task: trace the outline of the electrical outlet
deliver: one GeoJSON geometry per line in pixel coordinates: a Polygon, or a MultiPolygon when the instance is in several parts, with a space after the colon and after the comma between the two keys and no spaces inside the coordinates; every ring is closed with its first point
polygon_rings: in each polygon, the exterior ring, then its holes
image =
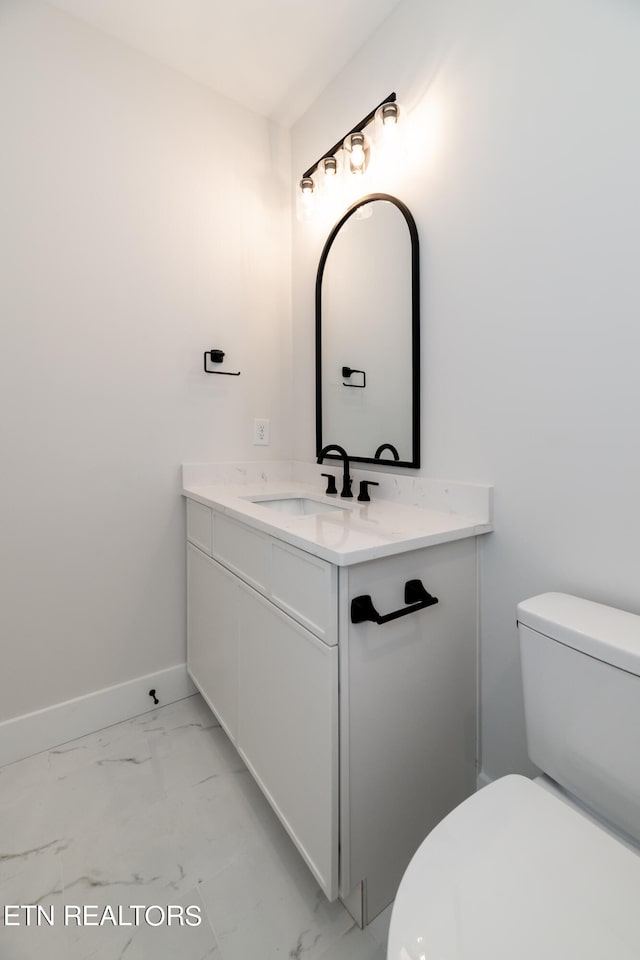
{"type": "Polygon", "coordinates": [[[254,428],[253,445],[269,445],[269,426],[270,422],[269,419],[260,419],[256,418],[254,421],[254,428]]]}

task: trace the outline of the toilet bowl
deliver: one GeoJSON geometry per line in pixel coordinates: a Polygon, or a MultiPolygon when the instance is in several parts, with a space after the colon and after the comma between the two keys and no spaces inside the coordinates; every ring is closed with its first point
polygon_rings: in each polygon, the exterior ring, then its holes
{"type": "Polygon", "coordinates": [[[425,838],[403,876],[392,910],[387,960],[637,960],[640,956],[640,617],[562,594],[547,594],[519,604],[518,611],[529,755],[546,775],[534,781],[516,774],[500,778],[458,806],[425,838]]]}

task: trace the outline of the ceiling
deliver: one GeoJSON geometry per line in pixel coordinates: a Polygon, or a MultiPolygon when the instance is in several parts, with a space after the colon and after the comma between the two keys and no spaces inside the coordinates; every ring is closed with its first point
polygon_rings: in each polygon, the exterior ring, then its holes
{"type": "Polygon", "coordinates": [[[52,4],[253,110],[288,126],[306,109],[401,0],[323,0],[318,4],[303,3],[299,0],[133,0],[49,0],[52,4]]]}

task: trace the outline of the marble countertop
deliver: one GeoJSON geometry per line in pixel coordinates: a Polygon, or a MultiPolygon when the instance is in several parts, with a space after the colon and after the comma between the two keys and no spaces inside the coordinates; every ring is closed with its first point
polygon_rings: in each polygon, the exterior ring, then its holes
{"type": "Polygon", "coordinates": [[[295,480],[262,479],[254,482],[208,484],[184,478],[182,491],[184,496],[208,506],[216,511],[337,565],[344,566],[487,533],[494,528],[487,517],[476,517],[384,499],[372,489],[370,503],[322,495],[317,485],[295,480]],[[317,514],[293,516],[282,513],[246,498],[269,497],[304,497],[332,506],[332,510],[317,514]]]}

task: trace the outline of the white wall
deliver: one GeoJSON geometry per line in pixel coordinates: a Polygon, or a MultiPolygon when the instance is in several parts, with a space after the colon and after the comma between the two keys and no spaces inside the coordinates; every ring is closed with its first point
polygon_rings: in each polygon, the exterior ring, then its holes
{"type": "Polygon", "coordinates": [[[0,415],[2,526],[0,541],[0,721],[176,664],[185,660],[183,504],[179,495],[179,465],[184,461],[277,458],[288,452],[290,341],[288,136],[272,124],[52,8],[29,0],[4,0],[0,5],[0,415]],[[201,369],[204,349],[225,349],[229,368],[242,370],[239,378],[205,376],[201,369]],[[253,417],[271,417],[271,447],[252,447],[253,417]]]}
{"type": "MultiPolygon", "coordinates": [[[[370,185],[398,195],[413,211],[420,232],[423,291],[422,475],[495,483],[496,532],[484,540],[482,552],[482,762],[489,778],[511,771],[528,772],[515,622],[516,601],[546,590],[563,590],[639,612],[640,456],[637,422],[640,405],[640,285],[637,274],[640,242],[640,127],[636,121],[640,83],[640,6],[627,0],[539,0],[516,4],[508,0],[406,0],[293,128],[293,174],[297,176],[392,89],[409,109],[409,130],[416,143],[412,161],[370,185]]],[[[313,287],[317,258],[330,224],[321,218],[317,224],[294,224],[294,343],[297,456],[310,458],[313,446],[313,287]]]]}

